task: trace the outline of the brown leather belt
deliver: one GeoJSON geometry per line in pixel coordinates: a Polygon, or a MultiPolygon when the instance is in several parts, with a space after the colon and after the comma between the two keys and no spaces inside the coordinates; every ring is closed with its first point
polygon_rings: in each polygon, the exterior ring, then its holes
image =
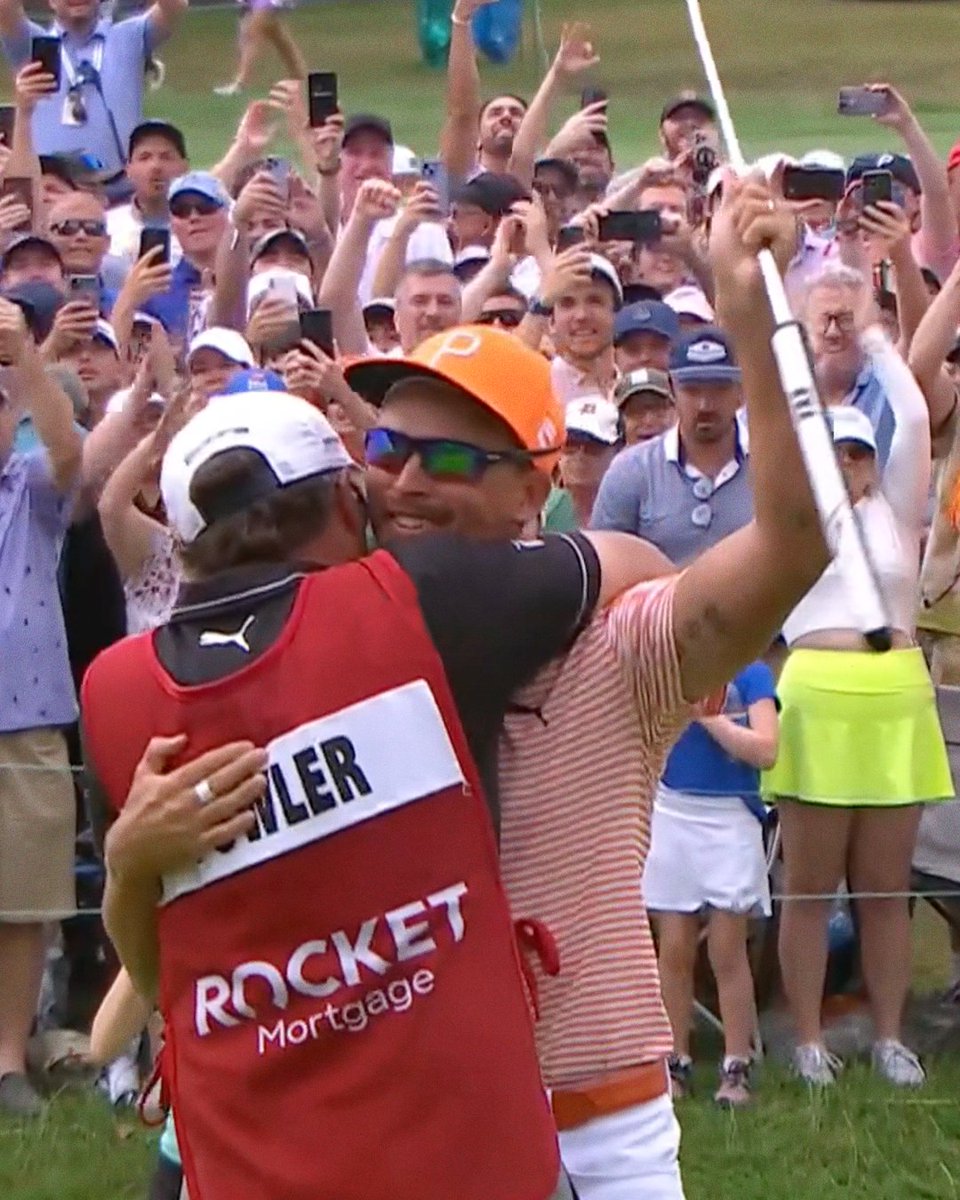
{"type": "Polygon", "coordinates": [[[667,1093],[669,1089],[669,1075],[665,1059],[656,1061],[588,1081],[574,1089],[553,1091],[551,1097],[552,1109],[557,1129],[563,1131],[581,1126],[592,1120],[621,1111],[627,1108],[648,1103],[667,1093]]]}

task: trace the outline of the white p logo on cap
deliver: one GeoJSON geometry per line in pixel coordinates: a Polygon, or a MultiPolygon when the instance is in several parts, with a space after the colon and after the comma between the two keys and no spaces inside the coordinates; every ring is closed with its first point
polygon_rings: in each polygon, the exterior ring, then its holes
{"type": "Polygon", "coordinates": [[[436,370],[440,361],[446,356],[452,356],[460,358],[468,358],[474,356],[481,348],[483,343],[479,336],[466,330],[461,329],[450,332],[433,354],[427,365],[436,370]]]}

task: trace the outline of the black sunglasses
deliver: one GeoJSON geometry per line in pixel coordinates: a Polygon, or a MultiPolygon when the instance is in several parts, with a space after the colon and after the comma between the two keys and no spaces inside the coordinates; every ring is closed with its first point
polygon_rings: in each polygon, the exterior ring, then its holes
{"type": "Polygon", "coordinates": [[[424,472],[434,479],[465,480],[476,481],[492,466],[500,462],[527,463],[541,455],[555,453],[555,448],[536,451],[513,450],[503,451],[488,451],[471,444],[452,439],[414,438],[390,429],[377,428],[367,431],[365,443],[367,465],[398,475],[412,456],[416,455],[424,472]]]}
{"type": "Polygon", "coordinates": [[[51,232],[67,237],[76,236],[81,231],[90,237],[106,236],[107,228],[105,221],[93,219],[67,219],[50,225],[51,232]]]}
{"type": "Polygon", "coordinates": [[[500,325],[506,328],[515,328],[519,326],[525,314],[512,309],[498,309],[482,313],[476,318],[476,323],[482,325],[500,325]]]}
{"type": "Polygon", "coordinates": [[[221,206],[214,201],[205,198],[185,199],[177,198],[169,205],[172,216],[179,218],[186,218],[194,214],[201,216],[209,216],[219,211],[221,206]]]}

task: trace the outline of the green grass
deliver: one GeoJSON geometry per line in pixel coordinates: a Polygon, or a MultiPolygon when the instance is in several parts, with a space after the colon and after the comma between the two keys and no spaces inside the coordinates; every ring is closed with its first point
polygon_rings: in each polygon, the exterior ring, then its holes
{"type": "MultiPolygon", "coordinates": [[[[876,1084],[864,1067],[851,1067],[834,1091],[821,1099],[810,1095],[778,1071],[767,1070],[760,1084],[758,1102],[751,1112],[732,1114],[717,1111],[707,1098],[713,1083],[710,1067],[704,1066],[699,1083],[703,1096],[680,1106],[683,1135],[682,1166],[689,1200],[958,1200],[960,1192],[960,1063],[939,1061],[932,1064],[930,1082],[922,1093],[905,1095],[876,1084]]],[[[63,1094],[42,1124],[25,1127],[0,1121],[0,1195],[15,1200],[123,1200],[144,1198],[155,1150],[155,1137],[131,1128],[129,1120],[117,1124],[101,1099],[75,1094],[63,1094]]]]}
{"type": "MultiPolygon", "coordinates": [[[[957,9],[955,3],[858,3],[853,0],[704,0],[705,15],[742,140],[750,154],[775,149],[799,151],[826,143],[848,155],[859,149],[892,147],[897,141],[865,119],[841,119],[834,113],[836,90],[843,85],[886,76],[898,84],[912,101],[941,148],[946,149],[960,132],[960,74],[956,70],[957,9]]],[[[422,65],[415,37],[412,0],[336,0],[330,3],[307,3],[291,17],[297,39],[311,67],[339,70],[344,107],[385,111],[393,118],[397,137],[426,155],[434,149],[442,111],[443,74],[422,65]]],[[[702,78],[681,0],[595,0],[578,5],[568,0],[541,0],[544,38],[552,53],[563,21],[573,15],[589,15],[602,61],[596,77],[610,90],[614,142],[621,167],[656,149],[656,119],[664,99],[684,86],[701,87],[702,78]]],[[[230,77],[235,47],[235,13],[199,11],[189,14],[183,33],[162,52],[168,64],[168,85],[149,102],[152,111],[185,125],[195,162],[208,164],[216,159],[243,108],[243,100],[212,97],[211,86],[230,77]]],[[[521,55],[507,67],[482,66],[484,92],[511,90],[531,95],[542,75],[542,64],[529,19],[521,55]]],[[[280,68],[272,54],[260,67],[261,95],[280,68]]]]}

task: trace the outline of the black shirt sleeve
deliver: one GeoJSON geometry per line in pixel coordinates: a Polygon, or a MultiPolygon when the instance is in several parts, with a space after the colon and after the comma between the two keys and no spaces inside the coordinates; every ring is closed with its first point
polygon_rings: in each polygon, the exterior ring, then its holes
{"type": "Polygon", "coordinates": [[[444,534],[391,543],[386,548],[415,584],[426,625],[441,657],[469,741],[491,799],[495,799],[495,742],[511,695],[542,667],[569,645],[594,613],[600,586],[600,564],[591,543],[579,534],[553,536],[530,542],[478,542],[444,534]]]}

